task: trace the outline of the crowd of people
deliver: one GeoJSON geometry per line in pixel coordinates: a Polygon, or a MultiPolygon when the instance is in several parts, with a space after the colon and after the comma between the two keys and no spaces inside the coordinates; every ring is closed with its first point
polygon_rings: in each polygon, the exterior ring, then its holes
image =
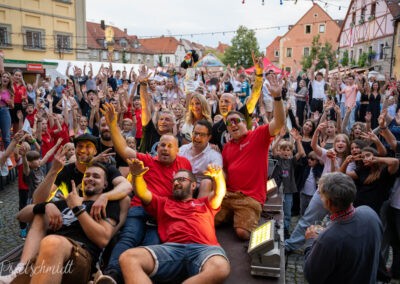
{"type": "Polygon", "coordinates": [[[111,62],[104,64],[95,75],[90,64],[82,68],[68,64],[64,78],[42,78],[38,75],[35,82],[25,82],[21,69],[10,73],[4,71],[4,54],[0,53],[0,128],[4,151],[0,153],[0,166],[4,167],[9,156],[13,156],[17,164],[18,178],[20,236],[26,240],[19,264],[11,273],[0,277],[0,283],[9,283],[16,278],[37,283],[89,282],[100,258],[107,260],[93,283],[148,283],[152,281],[199,283],[222,283],[230,273],[229,259],[216,238],[215,227],[222,223],[232,223],[234,233],[241,240],[248,240],[251,233],[259,224],[263,206],[267,199],[266,184],[268,178],[274,178],[283,195],[285,250],[287,255],[305,248],[305,275],[309,283],[333,283],[339,279],[346,283],[375,283],[376,279],[400,279],[400,187],[398,153],[400,149],[400,83],[392,77],[381,83],[369,72],[359,73],[341,66],[335,74],[315,70],[319,60],[314,60],[311,69],[297,74],[277,74],[264,68],[261,58],[253,58],[255,72],[246,75],[243,68],[227,66],[224,71],[192,67],[191,52],[180,67],[171,65],[160,71],[141,66],[139,71],[114,70],[111,62]],[[297,225],[291,229],[291,215],[301,215],[297,225]],[[386,269],[389,247],[393,253],[392,266],[386,269]],[[271,159],[275,160],[274,169],[268,177],[268,164],[271,159]],[[51,274],[43,265],[60,268],[51,274]],[[339,245],[335,239],[338,235],[344,241],[339,245]],[[331,255],[329,264],[322,258],[331,255]],[[324,228],[314,225],[323,222],[324,228]]]}

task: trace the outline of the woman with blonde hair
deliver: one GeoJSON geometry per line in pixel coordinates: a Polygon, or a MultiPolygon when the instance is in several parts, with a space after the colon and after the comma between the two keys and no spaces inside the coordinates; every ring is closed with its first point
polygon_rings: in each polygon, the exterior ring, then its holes
{"type": "Polygon", "coordinates": [[[185,122],[182,127],[181,134],[184,139],[181,143],[186,144],[191,142],[191,138],[194,125],[195,122],[199,120],[204,119],[212,123],[210,107],[205,98],[204,95],[199,94],[195,94],[191,96],[189,101],[188,112],[187,110],[185,122]]]}

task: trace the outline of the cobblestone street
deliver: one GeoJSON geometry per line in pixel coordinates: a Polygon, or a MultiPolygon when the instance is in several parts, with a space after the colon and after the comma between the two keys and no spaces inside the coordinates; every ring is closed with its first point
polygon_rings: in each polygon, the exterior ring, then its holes
{"type": "Polygon", "coordinates": [[[10,184],[6,185],[0,192],[0,255],[3,255],[8,252],[15,247],[24,241],[19,237],[19,224],[15,217],[18,211],[18,193],[17,182],[16,180],[10,184]]]}
{"type": "MultiPolygon", "coordinates": [[[[15,217],[18,211],[18,196],[17,181],[16,181],[4,187],[4,189],[0,190],[0,256],[5,254],[15,247],[24,241],[19,236],[19,225],[15,217]]],[[[295,254],[290,255],[287,263],[286,278],[286,283],[305,283],[303,275],[302,262],[303,264],[303,255],[295,254]]],[[[297,218],[293,218],[293,221],[297,221],[297,218]]]]}

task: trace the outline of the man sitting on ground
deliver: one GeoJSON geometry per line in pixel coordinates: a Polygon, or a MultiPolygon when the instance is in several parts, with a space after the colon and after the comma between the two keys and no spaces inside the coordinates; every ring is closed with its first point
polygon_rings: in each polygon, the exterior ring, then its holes
{"type": "Polygon", "coordinates": [[[149,169],[138,159],[129,160],[130,170],[135,180],[135,193],[142,201],[147,211],[157,219],[159,224],[158,231],[163,244],[130,249],[121,255],[120,262],[125,281],[125,283],[151,283],[151,279],[157,281],[172,282],[190,277],[187,281],[198,283],[221,283],[228,277],[230,269],[226,254],[217,241],[214,224],[214,218],[220,206],[226,190],[225,182],[222,170],[219,166],[210,164],[205,174],[213,178],[217,188],[206,197],[198,199],[193,199],[193,192],[196,187],[196,179],[190,171],[180,170],[173,177],[173,198],[162,197],[149,191],[143,177],[149,169]]]}
{"type": "MultiPolygon", "coordinates": [[[[24,211],[29,210],[35,214],[34,221],[39,218],[44,227],[40,245],[37,251],[31,250],[30,263],[19,263],[12,274],[0,277],[0,283],[9,283],[15,278],[16,283],[28,283],[31,276],[33,283],[82,283],[88,282],[102,249],[107,245],[114,232],[114,227],[119,223],[119,201],[108,202],[105,213],[99,221],[94,220],[89,214],[92,206],[107,187],[107,169],[101,164],[93,164],[86,169],[82,182],[82,189],[85,197],[79,197],[74,181],[71,181],[72,189],[65,199],[54,203],[45,202],[25,207],[24,211]],[[62,223],[60,228],[48,227],[51,208],[62,211],[62,223]],[[51,234],[43,235],[48,229],[51,234]],[[37,255],[36,261],[33,259],[37,255]]],[[[29,231],[26,242],[30,241],[31,230],[29,231]]],[[[23,249],[31,249],[30,246],[23,249]]]]}

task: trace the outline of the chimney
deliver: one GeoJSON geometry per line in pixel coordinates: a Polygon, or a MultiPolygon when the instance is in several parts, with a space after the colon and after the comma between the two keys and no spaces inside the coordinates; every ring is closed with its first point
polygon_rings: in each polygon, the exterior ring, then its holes
{"type": "Polygon", "coordinates": [[[127,34],[127,28],[124,28],[124,33],[127,34]]]}
{"type": "Polygon", "coordinates": [[[105,30],[105,21],[103,20],[101,20],[100,26],[101,24],[101,29],[105,30]]]}

